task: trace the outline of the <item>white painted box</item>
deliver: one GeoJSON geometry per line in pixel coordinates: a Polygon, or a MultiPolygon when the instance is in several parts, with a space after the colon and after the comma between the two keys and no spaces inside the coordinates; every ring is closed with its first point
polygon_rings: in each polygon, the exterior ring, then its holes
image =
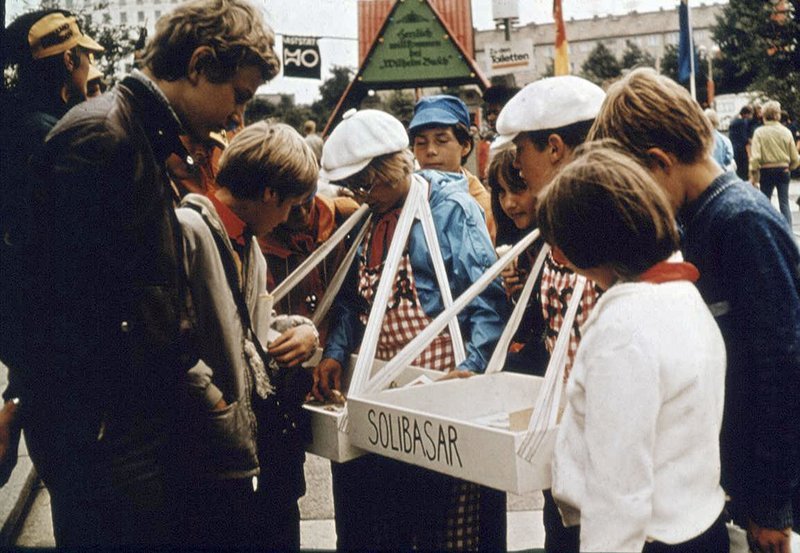
{"type": "Polygon", "coordinates": [[[551,481],[551,462],[557,427],[549,428],[541,434],[542,442],[536,453],[529,461],[516,453],[528,431],[529,420],[543,380],[539,377],[509,373],[498,372],[490,375],[482,375],[401,389],[394,389],[348,399],[350,443],[365,450],[491,487],[519,494],[549,488],[551,481]]]}
{"type": "MultiPolygon", "coordinates": [[[[305,447],[307,452],[338,462],[345,462],[363,455],[365,452],[352,444],[347,433],[339,429],[344,410],[341,406],[325,405],[315,402],[305,403],[304,408],[310,412],[311,418],[312,442],[305,447]]],[[[413,367],[409,367],[389,385],[393,387],[404,386],[421,376],[426,376],[433,380],[440,378],[442,373],[435,371],[413,367]]],[[[357,356],[352,354],[349,362],[342,375],[342,383],[343,393],[347,395],[357,356]]],[[[387,362],[375,360],[372,367],[373,374],[380,370],[387,362]]],[[[350,409],[348,400],[348,411],[350,409]]]]}

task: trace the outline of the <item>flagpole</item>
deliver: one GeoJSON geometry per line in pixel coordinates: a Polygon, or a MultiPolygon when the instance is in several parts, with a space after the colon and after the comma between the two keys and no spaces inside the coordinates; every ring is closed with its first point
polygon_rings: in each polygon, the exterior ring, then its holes
{"type": "Polygon", "coordinates": [[[687,13],[688,31],[689,45],[690,67],[690,90],[692,98],[695,100],[697,99],[695,73],[695,60],[693,40],[693,31],[691,15],[691,8],[687,0],[687,13]]]}

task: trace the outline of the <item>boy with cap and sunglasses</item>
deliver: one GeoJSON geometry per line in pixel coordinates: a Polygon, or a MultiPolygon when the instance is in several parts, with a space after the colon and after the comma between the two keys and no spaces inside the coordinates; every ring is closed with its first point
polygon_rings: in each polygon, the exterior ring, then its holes
{"type": "Polygon", "coordinates": [[[0,359],[11,368],[9,387],[4,394],[5,404],[0,414],[0,429],[9,428],[9,432],[0,430],[0,485],[6,481],[15,464],[20,428],[15,415],[20,391],[15,388],[14,368],[21,363],[20,338],[21,326],[18,319],[25,310],[26,295],[22,287],[28,275],[22,270],[20,256],[29,243],[30,226],[35,224],[30,211],[31,194],[26,176],[27,161],[43,143],[45,138],[56,123],[70,108],[87,98],[87,82],[93,54],[103,52],[103,47],[81,32],[75,17],[66,11],[50,9],[27,13],[14,20],[4,32],[3,49],[5,63],[16,67],[17,82],[10,92],[3,94],[0,127],[2,146],[0,157],[0,174],[2,178],[0,189],[0,274],[2,278],[0,285],[0,329],[0,359]],[[4,436],[9,436],[10,443],[2,444],[4,436]]]}
{"type": "MultiPolygon", "coordinates": [[[[538,195],[547,187],[563,167],[572,160],[576,148],[582,144],[605,96],[603,90],[585,79],[573,76],[560,76],[540,80],[527,85],[504,106],[497,120],[498,135],[491,147],[496,150],[515,144],[517,153],[514,164],[527,184],[527,190],[515,192],[505,191],[500,201],[506,203],[508,212],[517,214],[516,223],[530,230],[536,226],[536,201],[527,200],[531,194],[538,195]]],[[[558,334],[578,277],[568,268],[556,262],[551,253],[546,259],[541,278],[541,313],[529,313],[532,318],[544,317],[545,334],[544,339],[547,351],[552,354],[558,334]]],[[[549,552],[578,551],[578,531],[573,528],[565,528],[549,490],[544,490],[545,503],[543,515],[546,534],[545,549],[549,552]]],[[[586,320],[600,293],[592,282],[587,282],[570,335],[564,376],[566,380],[581,336],[580,327],[586,320]]],[[[516,293],[524,284],[521,277],[512,270],[504,273],[504,282],[509,294],[516,293]]]]}
{"type": "Polygon", "coordinates": [[[488,191],[478,178],[462,167],[474,146],[474,139],[470,132],[471,122],[467,106],[459,98],[448,95],[434,95],[421,98],[415,105],[413,118],[409,124],[408,130],[414,154],[421,169],[460,173],[467,178],[470,195],[474,198],[483,211],[487,229],[494,243],[496,228],[491,209],[491,199],[488,191]]]}
{"type": "Polygon", "coordinates": [[[277,74],[280,65],[274,50],[274,34],[255,7],[244,0],[192,0],[161,17],[142,57],[143,70],[136,71],[107,93],[67,113],[53,129],[40,153],[31,160],[37,187],[37,250],[28,261],[39,269],[32,297],[47,301],[32,301],[29,334],[38,343],[28,344],[40,369],[26,377],[21,406],[33,416],[26,419],[28,447],[38,472],[50,490],[57,545],[161,545],[178,542],[176,511],[180,502],[181,451],[176,447],[177,421],[185,400],[185,372],[197,362],[192,340],[192,320],[186,275],[181,261],[183,246],[174,210],[175,196],[167,175],[166,159],[176,155],[192,164],[179,138],[183,133],[205,142],[211,133],[241,121],[243,107],[260,85],[277,74]]]}
{"type": "MultiPolygon", "coordinates": [[[[477,205],[469,195],[464,177],[451,172],[424,171],[414,174],[407,133],[400,122],[387,113],[375,110],[352,110],[332,132],[323,150],[321,178],[349,188],[372,208],[373,217],[352,269],[335,303],[331,326],[323,357],[315,373],[314,395],[319,399],[330,398],[334,389],[341,389],[342,369],[361,341],[383,267],[401,211],[413,181],[425,186],[453,297],[461,295],[497,259],[477,205]]],[[[338,547],[345,550],[391,549],[400,550],[505,549],[505,502],[494,502],[498,494],[485,493],[481,486],[376,455],[368,455],[343,464],[332,464],[338,547]]],[[[445,309],[420,221],[414,223],[402,258],[377,344],[376,358],[389,360],[445,309]]],[[[499,282],[494,282],[458,315],[466,349],[466,359],[457,367],[449,332],[441,333],[412,364],[462,376],[483,372],[504,326],[506,311],[505,298],[499,282]]]]}
{"type": "Polygon", "coordinates": [[[714,315],[726,343],[727,359],[724,415],[721,434],[721,482],[730,499],[729,511],[735,523],[745,528],[753,551],[790,551],[791,529],[800,529],[800,358],[797,353],[800,348],[800,253],[787,222],[758,191],[731,172],[725,173],[711,156],[713,141],[712,128],[699,106],[682,86],[650,69],[636,69],[611,87],[589,136],[594,139],[613,138],[646,167],[670,199],[682,228],[681,250],[685,259],[699,268],[698,289],[714,315]]]}

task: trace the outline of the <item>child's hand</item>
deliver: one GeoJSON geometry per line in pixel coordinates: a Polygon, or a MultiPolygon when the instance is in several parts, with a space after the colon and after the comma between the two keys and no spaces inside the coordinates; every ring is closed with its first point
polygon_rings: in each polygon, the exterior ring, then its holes
{"type": "Polygon", "coordinates": [[[318,343],[318,338],[316,333],[310,325],[301,325],[290,328],[283,333],[269,345],[268,352],[279,364],[290,367],[298,365],[312,356],[316,350],[318,343]]]}
{"type": "Polygon", "coordinates": [[[524,274],[518,271],[516,259],[500,273],[503,280],[503,285],[507,295],[509,298],[516,297],[521,291],[525,282],[524,274]]]}
{"type": "Polygon", "coordinates": [[[312,393],[315,398],[320,401],[333,400],[337,399],[334,390],[341,390],[341,380],[343,369],[342,365],[337,361],[330,358],[324,358],[315,369],[313,377],[314,379],[312,393]]]}

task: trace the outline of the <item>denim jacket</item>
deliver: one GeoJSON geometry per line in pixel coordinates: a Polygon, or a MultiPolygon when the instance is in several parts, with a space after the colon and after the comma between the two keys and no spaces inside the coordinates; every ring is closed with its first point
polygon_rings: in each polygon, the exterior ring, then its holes
{"type": "Polygon", "coordinates": [[[798,272],[800,254],[786,221],[759,192],[730,172],[719,176],[704,193],[680,212],[684,227],[682,248],[685,259],[698,267],[701,275],[698,288],[715,317],[725,339],[728,361],[727,366],[725,410],[721,437],[722,484],[734,502],[734,508],[760,525],[773,528],[788,528],[800,513],[792,513],[792,497],[797,494],[800,481],[800,278],[798,272]]]}
{"type": "MultiPolygon", "coordinates": [[[[429,202],[450,286],[454,299],[462,293],[486,271],[497,259],[479,206],[469,194],[466,179],[460,174],[427,170],[417,173],[430,183],[429,202]]],[[[465,342],[467,358],[457,368],[479,373],[484,371],[507,319],[507,303],[500,280],[496,279],[457,316],[465,342]]],[[[323,357],[332,358],[346,366],[349,355],[359,347],[365,329],[358,316],[358,303],[355,297],[357,268],[354,264],[334,304],[331,328],[323,357]]],[[[444,307],[428,248],[420,221],[414,221],[409,238],[408,249],[418,295],[424,312],[432,319],[442,312],[444,307]]]]}

